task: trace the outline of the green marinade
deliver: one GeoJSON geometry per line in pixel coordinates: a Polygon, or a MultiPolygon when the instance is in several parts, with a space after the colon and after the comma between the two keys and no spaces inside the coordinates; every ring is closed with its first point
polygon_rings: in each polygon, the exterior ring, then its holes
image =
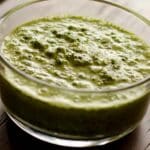
{"type": "MultiPolygon", "coordinates": [[[[150,73],[150,47],[143,41],[135,35],[111,23],[96,19],[86,17],[70,16],[63,17],[43,18],[29,22],[18,27],[9,35],[5,39],[2,45],[2,55],[13,65],[18,69],[33,77],[41,80],[54,86],[58,86],[63,88],[89,90],[93,90],[110,89],[129,85],[148,77],[150,73]]],[[[141,90],[135,98],[135,91],[123,93],[111,94],[113,93],[92,96],[88,94],[79,96],[75,94],[70,95],[57,90],[52,90],[45,87],[39,87],[35,84],[31,84],[15,74],[11,74],[8,70],[6,77],[2,77],[3,88],[1,89],[3,101],[10,110],[15,114],[35,125],[51,132],[63,133],[67,135],[84,136],[94,136],[100,134],[107,136],[114,135],[134,126],[142,117],[148,102],[147,94],[141,90]]]]}

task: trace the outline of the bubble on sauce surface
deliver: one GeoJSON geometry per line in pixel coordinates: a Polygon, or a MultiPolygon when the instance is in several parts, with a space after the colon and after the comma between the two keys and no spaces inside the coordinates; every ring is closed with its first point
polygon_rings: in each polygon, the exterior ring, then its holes
{"type": "Polygon", "coordinates": [[[44,95],[48,93],[49,92],[48,88],[44,87],[43,88],[39,88],[37,91],[38,94],[40,95],[44,95]]]}

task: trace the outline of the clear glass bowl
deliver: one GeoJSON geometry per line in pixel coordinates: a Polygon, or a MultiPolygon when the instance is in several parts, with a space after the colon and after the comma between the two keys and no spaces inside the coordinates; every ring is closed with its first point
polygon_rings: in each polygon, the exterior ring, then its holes
{"type": "MultiPolygon", "coordinates": [[[[87,147],[106,144],[116,140],[126,135],[135,129],[143,117],[147,109],[149,103],[150,79],[149,77],[130,86],[112,90],[90,91],[81,91],[61,88],[52,86],[39,80],[33,78],[16,69],[1,56],[0,57],[0,86],[1,98],[6,111],[10,117],[18,126],[31,135],[41,140],[51,143],[64,146],[73,147],[87,147]],[[69,105],[68,101],[72,100],[75,95],[85,100],[84,104],[78,105],[69,105]],[[49,91],[47,95],[50,101],[40,100],[39,95],[34,92],[44,90],[45,88],[49,91]],[[102,106],[100,105],[92,105],[88,100],[93,100],[102,101],[104,97],[108,100],[107,105],[102,106]],[[112,100],[119,97],[118,95],[122,95],[126,99],[122,101],[118,99],[118,105],[113,105],[112,100]],[[23,84],[21,89],[17,85],[21,80],[23,84]],[[57,101],[52,101],[53,97],[57,97],[57,101]],[[66,101],[61,101],[62,97],[66,101]],[[13,79],[8,77],[13,76],[13,79]]],[[[45,1],[36,0],[18,6],[12,9],[3,15],[0,20],[0,44],[1,44],[5,36],[11,32],[15,27],[23,23],[37,18],[49,16],[56,16],[70,14],[70,15],[87,16],[96,18],[100,18],[119,25],[138,35],[148,43],[150,43],[150,22],[140,15],[124,7],[108,1],[98,0],[100,1],[88,0],[75,0],[77,1],[69,0],[43,0],[45,1]]]]}

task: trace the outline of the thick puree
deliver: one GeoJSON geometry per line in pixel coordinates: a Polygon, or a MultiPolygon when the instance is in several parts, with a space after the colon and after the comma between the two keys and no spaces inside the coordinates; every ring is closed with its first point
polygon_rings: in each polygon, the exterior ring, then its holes
{"type": "Polygon", "coordinates": [[[1,89],[3,101],[9,111],[26,121],[38,127],[51,132],[74,136],[100,136],[102,137],[115,135],[134,127],[140,121],[144,114],[148,101],[146,90],[142,87],[114,93],[113,92],[100,94],[80,93],[60,89],[56,87],[77,90],[91,90],[96,91],[100,90],[117,88],[135,83],[149,76],[150,72],[150,47],[143,41],[135,35],[118,26],[111,23],[91,18],[72,16],[64,16],[66,17],[43,18],[26,23],[16,28],[5,38],[1,48],[1,55],[12,65],[29,76],[45,82],[50,85],[55,86],[55,88],[39,85],[28,80],[14,73],[5,68],[5,76],[1,77],[2,88],[1,89]]]}

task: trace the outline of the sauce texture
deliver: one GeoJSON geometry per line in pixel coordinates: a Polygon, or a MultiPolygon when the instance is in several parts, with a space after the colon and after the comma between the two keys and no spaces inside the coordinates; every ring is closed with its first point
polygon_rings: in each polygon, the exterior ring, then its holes
{"type": "Polygon", "coordinates": [[[32,76],[51,84],[63,87],[79,89],[79,88],[86,89],[90,89],[94,90],[99,89],[127,85],[140,80],[144,78],[150,74],[150,47],[147,45],[140,39],[133,34],[125,30],[110,23],[95,19],[71,16],[66,17],[60,17],[39,19],[25,24],[15,29],[11,34],[6,37],[2,47],[3,54],[8,61],[19,69],[32,76]]]}
{"type": "Polygon", "coordinates": [[[139,81],[149,76],[150,72],[150,47],[142,40],[134,34],[129,32],[122,28],[111,23],[96,19],[86,17],[74,16],[62,16],[64,17],[43,18],[26,23],[13,30],[4,40],[1,49],[2,56],[12,65],[26,74],[32,77],[54,86],[48,86],[36,83],[15,73],[6,67],[4,67],[5,75],[1,75],[1,93],[3,102],[10,113],[26,122],[32,127],[39,128],[47,132],[51,135],[56,134],[56,136],[77,138],[105,138],[125,134],[135,128],[144,115],[149,102],[147,88],[143,85],[116,92],[103,93],[77,92],[77,90],[88,90],[97,91],[103,89],[111,89],[129,85],[139,81]],[[74,90],[66,90],[68,89],[76,89],[74,90]],[[57,87],[62,87],[64,90],[57,87]]]}

